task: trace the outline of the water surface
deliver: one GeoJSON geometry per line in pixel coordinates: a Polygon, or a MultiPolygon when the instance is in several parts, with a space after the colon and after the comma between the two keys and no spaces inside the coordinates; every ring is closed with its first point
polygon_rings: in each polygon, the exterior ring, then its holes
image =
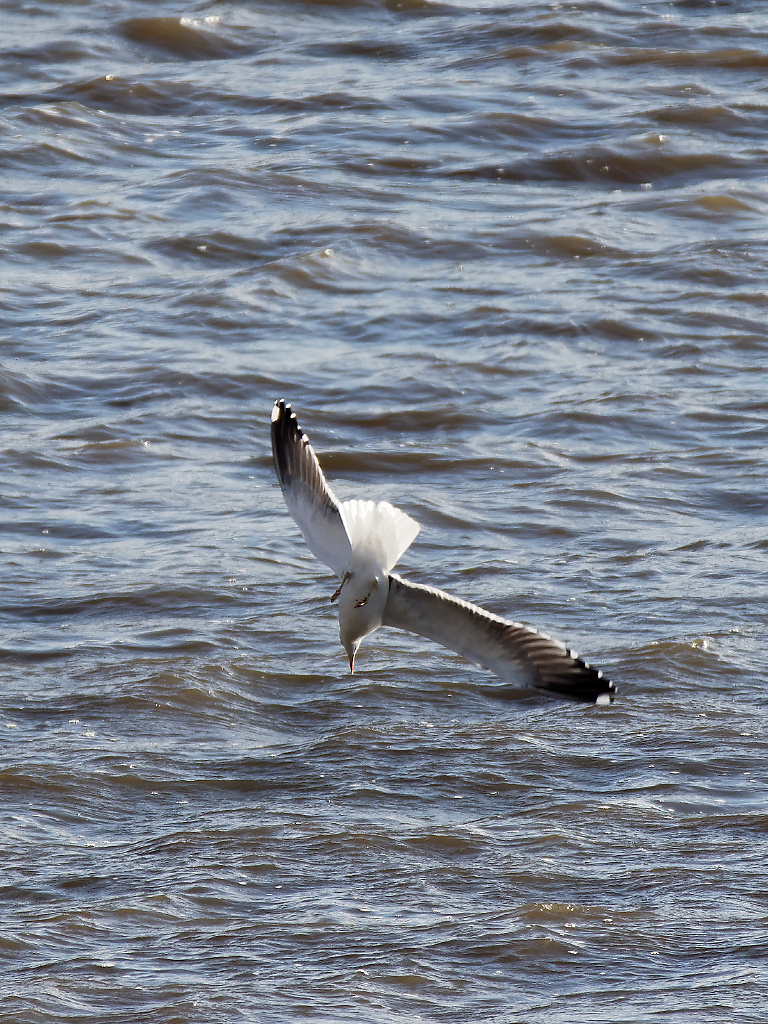
{"type": "Polygon", "coordinates": [[[2,490],[0,664],[3,1021],[92,1024],[325,1021],[535,1024],[759,1022],[768,999],[765,654],[768,542],[766,474],[768,31],[763,3],[260,2],[253,4],[42,3],[7,3],[0,54],[2,490]],[[368,638],[350,678],[328,598],[337,584],[307,550],[285,509],[270,465],[269,412],[279,396],[293,402],[339,496],[393,500],[423,526],[400,571],[561,637],[616,680],[620,697],[610,709],[587,708],[532,695],[499,700],[492,678],[425,640],[390,631],[368,638]]]}

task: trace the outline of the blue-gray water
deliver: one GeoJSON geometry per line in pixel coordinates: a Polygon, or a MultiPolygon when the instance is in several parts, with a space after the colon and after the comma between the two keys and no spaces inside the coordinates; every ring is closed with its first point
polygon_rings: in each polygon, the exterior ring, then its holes
{"type": "Polygon", "coordinates": [[[3,9],[0,49],[0,378],[2,498],[0,630],[0,1020],[14,1024],[283,1024],[475,1024],[762,1023],[768,1003],[766,604],[768,600],[768,288],[768,11],[754,2],[267,2],[184,5],[10,0],[3,9]],[[350,677],[328,599],[337,583],[311,556],[284,507],[269,458],[269,411],[277,397],[292,401],[339,496],[390,499],[423,525],[399,571],[563,638],[617,681],[619,701],[603,710],[534,696],[501,702],[487,693],[492,678],[426,641],[384,629],[367,640],[350,677]]]}

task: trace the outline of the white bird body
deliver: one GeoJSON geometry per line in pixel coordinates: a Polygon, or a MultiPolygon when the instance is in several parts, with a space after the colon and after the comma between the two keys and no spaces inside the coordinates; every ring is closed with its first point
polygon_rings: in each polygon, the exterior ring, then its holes
{"type": "Polygon", "coordinates": [[[338,599],[340,636],[352,669],[361,640],[382,625],[397,627],[434,640],[515,685],[532,687],[603,705],[611,702],[616,689],[610,681],[561,643],[523,624],[511,622],[434,588],[411,584],[390,571],[418,534],[419,526],[410,516],[386,502],[353,500],[339,503],[328,486],[312,447],[300,428],[290,406],[279,400],[272,411],[272,439],[275,468],[286,503],[312,552],[342,580],[332,600],[338,599]]]}

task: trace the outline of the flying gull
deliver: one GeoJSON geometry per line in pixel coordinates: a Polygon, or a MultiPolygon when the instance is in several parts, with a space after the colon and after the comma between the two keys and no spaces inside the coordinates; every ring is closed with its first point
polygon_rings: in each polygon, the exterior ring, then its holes
{"type": "Polygon", "coordinates": [[[332,569],[341,582],[331,599],[339,604],[340,637],[352,671],[361,640],[382,625],[396,627],[434,640],[516,686],[527,686],[589,703],[610,704],[616,691],[611,681],[564,645],[526,625],[507,620],[432,587],[410,583],[390,571],[419,533],[419,525],[409,516],[385,501],[354,500],[339,502],[330,490],[315,454],[290,405],[281,400],[274,404],[271,418],[274,465],[287,507],[313,554],[332,569]]]}

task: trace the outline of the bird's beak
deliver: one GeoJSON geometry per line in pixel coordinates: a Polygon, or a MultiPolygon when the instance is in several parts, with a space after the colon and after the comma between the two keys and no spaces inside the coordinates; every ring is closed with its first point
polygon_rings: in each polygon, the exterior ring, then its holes
{"type": "Polygon", "coordinates": [[[353,654],[349,656],[350,671],[352,675],[354,672],[354,657],[355,659],[354,652],[353,654]]]}

